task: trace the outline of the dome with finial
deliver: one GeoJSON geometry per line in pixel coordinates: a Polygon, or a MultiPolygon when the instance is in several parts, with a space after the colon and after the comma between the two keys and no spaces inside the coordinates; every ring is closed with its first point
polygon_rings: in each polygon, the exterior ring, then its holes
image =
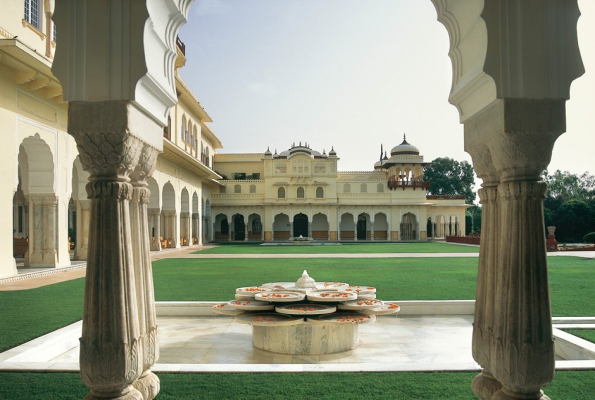
{"type": "Polygon", "coordinates": [[[391,150],[391,156],[398,155],[403,155],[408,154],[415,155],[419,155],[420,152],[418,148],[408,143],[406,139],[406,135],[404,133],[403,138],[403,142],[391,150]]]}
{"type": "Polygon", "coordinates": [[[329,157],[336,157],[337,154],[335,150],[334,149],[334,145],[331,149],[331,151],[329,153],[329,157]]]}
{"type": "Polygon", "coordinates": [[[267,149],[264,154],[265,157],[268,158],[272,157],[272,152],[271,152],[269,147],[267,147],[267,149]]]}

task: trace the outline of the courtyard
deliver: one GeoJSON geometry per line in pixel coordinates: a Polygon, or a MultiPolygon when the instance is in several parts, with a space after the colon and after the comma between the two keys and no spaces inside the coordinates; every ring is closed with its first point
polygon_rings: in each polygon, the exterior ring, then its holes
{"type": "MultiPolygon", "coordinates": [[[[153,254],[158,323],[160,327],[160,358],[153,369],[165,385],[158,398],[356,398],[386,398],[387,392],[394,398],[412,399],[429,398],[474,398],[469,382],[480,369],[471,356],[471,337],[478,253],[476,247],[435,243],[387,244],[331,246],[283,246],[225,245],[199,250],[167,251],[153,254]],[[293,356],[271,353],[252,347],[250,326],[235,323],[230,317],[214,317],[210,310],[211,305],[229,300],[234,288],[274,280],[294,280],[306,267],[317,280],[338,279],[377,286],[380,299],[399,302],[403,310],[398,317],[379,317],[376,323],[361,326],[358,347],[350,351],[325,356],[293,356]],[[169,380],[178,383],[164,387],[169,380]]],[[[16,394],[27,392],[26,398],[65,398],[82,397],[86,390],[78,376],[78,339],[80,335],[84,279],[78,278],[26,290],[13,290],[61,275],[80,276],[81,269],[1,284],[0,299],[16,312],[3,315],[0,348],[6,351],[0,355],[1,398],[21,398],[16,394]],[[42,300],[48,307],[35,307],[42,300]],[[48,379],[56,381],[48,386],[48,379]]],[[[558,328],[576,328],[587,337],[592,333],[595,312],[589,288],[595,284],[595,253],[548,257],[555,341],[559,342],[571,335],[558,328]]],[[[565,359],[557,349],[556,378],[546,391],[553,398],[585,398],[592,388],[594,360],[565,359]]],[[[587,357],[595,344],[587,342],[587,357]]],[[[571,341],[581,344],[583,340],[574,336],[571,341]]]]}

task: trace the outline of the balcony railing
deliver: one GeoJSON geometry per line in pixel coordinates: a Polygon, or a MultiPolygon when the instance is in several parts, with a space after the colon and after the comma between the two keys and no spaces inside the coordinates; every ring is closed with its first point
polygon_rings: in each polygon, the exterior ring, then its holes
{"type": "Polygon", "coordinates": [[[185,57],[185,45],[180,39],[178,35],[176,38],[176,44],[177,46],[180,50],[185,57]]]}

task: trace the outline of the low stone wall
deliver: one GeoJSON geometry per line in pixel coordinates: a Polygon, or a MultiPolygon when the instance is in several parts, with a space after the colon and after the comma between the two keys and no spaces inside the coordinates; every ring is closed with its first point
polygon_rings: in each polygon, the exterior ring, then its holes
{"type": "Polygon", "coordinates": [[[467,237],[451,236],[447,236],[446,239],[447,242],[458,243],[465,244],[480,245],[480,237],[467,237]]]}

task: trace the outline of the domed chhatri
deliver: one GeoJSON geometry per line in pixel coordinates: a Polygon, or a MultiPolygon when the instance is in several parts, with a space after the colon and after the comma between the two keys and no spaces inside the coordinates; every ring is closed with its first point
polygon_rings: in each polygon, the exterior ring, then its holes
{"type": "Polygon", "coordinates": [[[403,138],[403,142],[391,150],[391,156],[396,155],[406,154],[419,155],[420,151],[419,150],[416,146],[409,144],[406,139],[406,135],[404,133],[403,138]]]}

